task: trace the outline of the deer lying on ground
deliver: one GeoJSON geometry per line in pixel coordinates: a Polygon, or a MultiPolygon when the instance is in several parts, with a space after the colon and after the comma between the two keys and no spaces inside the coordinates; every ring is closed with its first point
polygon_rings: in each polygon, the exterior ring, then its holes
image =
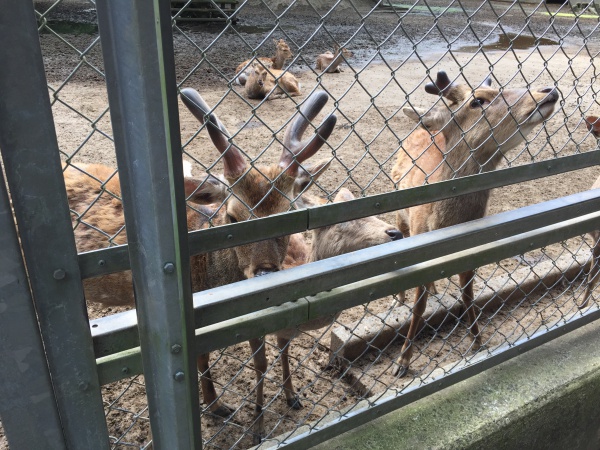
{"type": "Polygon", "coordinates": [[[245,93],[247,98],[254,99],[262,99],[268,96],[268,100],[290,96],[297,96],[301,95],[300,86],[298,81],[293,74],[279,70],[271,69],[266,68],[259,63],[254,63],[253,67],[253,71],[248,78],[245,87],[245,93]]]}
{"type": "MultiPolygon", "coordinates": [[[[587,234],[593,239],[592,256],[590,264],[586,289],[582,303],[579,306],[579,308],[585,308],[588,304],[593,291],[597,284],[600,277],[598,277],[600,260],[600,230],[595,230],[587,234]]],[[[600,118],[593,116],[589,116],[585,119],[588,130],[598,139],[600,139],[600,118]]],[[[596,189],[600,188],[600,176],[592,185],[591,189],[596,189]]]]}
{"type": "MultiPolygon", "coordinates": [[[[403,189],[493,170],[497,167],[504,153],[521,143],[532,129],[550,117],[559,98],[557,90],[550,87],[537,90],[517,89],[492,89],[489,77],[478,89],[452,83],[445,72],[439,71],[435,82],[424,86],[427,93],[444,96],[445,103],[426,109],[403,108],[403,113],[422,126],[411,133],[404,142],[392,172],[392,179],[403,189]]],[[[397,215],[397,225],[405,237],[443,228],[481,218],[486,214],[490,191],[486,190],[400,210],[397,215]]],[[[429,291],[434,288],[432,284],[417,287],[409,330],[400,356],[394,363],[393,374],[402,376],[407,373],[413,352],[413,341],[420,326],[429,291]]],[[[482,345],[476,313],[472,306],[474,269],[459,274],[462,297],[476,346],[482,345]]]]}
{"type": "MultiPolygon", "coordinates": [[[[311,230],[312,238],[309,246],[301,235],[293,235],[288,248],[288,254],[284,262],[284,268],[289,268],[389,242],[403,238],[401,232],[387,223],[375,217],[367,217],[311,230]]],[[[277,344],[281,352],[281,359],[284,391],[288,405],[299,410],[302,406],[294,390],[289,363],[289,352],[290,342],[298,333],[315,330],[328,326],[340,316],[340,312],[332,316],[312,320],[304,323],[295,328],[281,330],[276,332],[277,344]]],[[[326,203],[325,200],[305,194],[296,203],[298,207],[310,207],[326,203]]],[[[342,188],[334,198],[334,202],[348,201],[355,198],[348,189],[342,188]]],[[[300,191],[305,190],[304,186],[300,191]]]]}
{"type": "MultiPolygon", "coordinates": [[[[278,163],[267,166],[250,167],[237,146],[230,142],[229,134],[197,92],[192,89],[182,89],[181,94],[182,101],[200,122],[204,123],[207,117],[206,127],[213,143],[222,156],[224,165],[223,180],[208,175],[202,179],[185,178],[185,190],[188,201],[196,204],[195,209],[187,208],[187,224],[190,231],[209,227],[208,216],[215,225],[238,222],[288,211],[295,185],[310,183],[321,174],[328,163],[314,164],[315,174],[299,169],[301,164],[317,153],[333,130],[336,122],[336,115],[330,114],[316,130],[316,135],[301,141],[302,137],[309,124],[323,108],[328,98],[326,93],[319,91],[310,96],[286,130],[283,141],[284,147],[278,163]],[[214,204],[225,204],[215,212],[214,204]]],[[[126,243],[124,223],[118,176],[113,169],[99,165],[79,166],[90,175],[70,166],[64,172],[70,206],[73,212],[75,238],[79,252],[106,247],[109,235],[116,244],[126,243]]],[[[192,290],[196,292],[281,270],[287,252],[289,237],[281,237],[190,257],[192,290]]],[[[85,280],[84,285],[87,300],[110,305],[134,305],[134,297],[130,272],[123,272],[85,280]]],[[[254,428],[254,442],[258,444],[264,435],[263,412],[263,375],[268,368],[262,339],[253,339],[249,342],[252,349],[257,380],[254,428]]],[[[198,366],[202,374],[201,383],[204,400],[210,411],[221,416],[230,416],[233,411],[218,400],[209,369],[209,354],[198,356],[198,366]]]]}
{"type": "Polygon", "coordinates": [[[344,47],[341,49],[337,43],[334,46],[334,53],[328,51],[318,56],[316,62],[316,69],[326,73],[339,73],[343,71],[343,70],[340,66],[341,63],[348,60],[349,58],[353,56],[353,53],[344,47]]]}
{"type": "MultiPolygon", "coordinates": [[[[276,47],[276,54],[272,57],[262,57],[256,58],[263,66],[277,70],[281,70],[287,60],[293,57],[293,54],[288,45],[283,39],[276,40],[274,39],[273,41],[276,47]]],[[[243,86],[245,85],[249,77],[253,71],[253,64],[256,60],[249,59],[239,64],[236,70],[234,78],[235,82],[243,86]]]]}

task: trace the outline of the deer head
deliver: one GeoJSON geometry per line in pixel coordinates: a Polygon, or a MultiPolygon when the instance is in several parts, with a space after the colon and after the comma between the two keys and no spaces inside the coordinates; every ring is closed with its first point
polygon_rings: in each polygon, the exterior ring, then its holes
{"type": "MultiPolygon", "coordinates": [[[[224,165],[223,182],[211,176],[199,183],[195,181],[190,184],[198,186],[189,199],[202,204],[225,202],[225,212],[222,219],[223,223],[233,223],[267,216],[288,211],[294,196],[295,185],[302,182],[311,166],[302,167],[302,163],[312,157],[323,145],[332,132],[336,122],[336,117],[333,113],[326,117],[313,135],[306,139],[302,139],[307,128],[328,101],[328,95],[321,91],[315,92],[307,99],[297,115],[288,126],[284,136],[282,153],[277,164],[249,167],[243,152],[232,142],[229,134],[224,126],[211,111],[209,107],[195,90],[187,88],[181,91],[182,101],[200,122],[205,124],[213,143],[222,156],[224,165]]],[[[280,270],[287,248],[289,237],[283,237],[240,246],[234,248],[239,269],[249,278],[280,270]]],[[[312,179],[324,171],[316,168],[317,172],[308,175],[312,179]]]]}
{"type": "Polygon", "coordinates": [[[276,53],[277,57],[281,57],[285,60],[289,59],[293,57],[293,53],[290,48],[288,44],[282,39],[276,40],[274,39],[273,41],[275,45],[276,49],[276,53]]]}
{"type": "Polygon", "coordinates": [[[503,153],[524,141],[527,135],[533,128],[549,118],[553,112],[559,97],[557,90],[551,87],[536,89],[491,88],[491,78],[488,78],[477,87],[473,88],[469,85],[453,83],[445,72],[439,71],[435,82],[425,85],[425,91],[430,94],[441,96],[445,101],[429,109],[404,108],[403,112],[414,121],[419,122],[430,131],[441,131],[446,139],[448,150],[458,146],[466,146],[468,151],[483,153],[480,163],[485,163],[490,156],[487,151],[495,153],[498,148],[503,153]]]}

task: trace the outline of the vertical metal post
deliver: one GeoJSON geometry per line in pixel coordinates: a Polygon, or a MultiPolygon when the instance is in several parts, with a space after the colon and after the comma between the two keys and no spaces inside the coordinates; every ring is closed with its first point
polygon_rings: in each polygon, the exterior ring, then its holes
{"type": "Polygon", "coordinates": [[[31,295],[2,171],[0,171],[0,249],[0,329],[0,408],[0,415],[6,435],[12,448],[17,449],[62,449],[66,448],[41,338],[31,295]]]}
{"type": "MultiPolygon", "coordinates": [[[[67,447],[71,449],[105,449],[109,447],[108,434],[101,396],[73,234],[45,76],[33,3],[16,0],[0,0],[0,34],[0,59],[2,66],[0,73],[0,149],[17,221],[26,264],[61,422],[67,447]]],[[[43,432],[39,429],[30,429],[31,433],[43,432]]],[[[21,395],[29,395],[29,391],[24,391],[21,395]]]]}
{"type": "Polygon", "coordinates": [[[105,65],[109,99],[126,223],[132,273],[136,290],[137,310],[143,366],[149,405],[154,449],[181,449],[201,447],[197,370],[195,364],[193,308],[191,292],[181,146],[169,0],[142,2],[131,0],[112,1],[98,0],[96,4],[105,65]]]}

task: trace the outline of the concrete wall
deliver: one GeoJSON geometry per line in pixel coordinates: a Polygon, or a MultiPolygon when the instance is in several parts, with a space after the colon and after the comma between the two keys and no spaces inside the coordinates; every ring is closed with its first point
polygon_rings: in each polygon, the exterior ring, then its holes
{"type": "Polygon", "coordinates": [[[600,449],[600,321],[597,321],[462,382],[355,429],[316,447],[318,450],[411,449],[491,449],[495,450],[534,449],[600,449]]]}

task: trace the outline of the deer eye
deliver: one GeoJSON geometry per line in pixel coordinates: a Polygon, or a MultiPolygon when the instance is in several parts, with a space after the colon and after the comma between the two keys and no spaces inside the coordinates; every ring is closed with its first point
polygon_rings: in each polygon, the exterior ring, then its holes
{"type": "Polygon", "coordinates": [[[470,107],[473,108],[483,107],[483,106],[486,102],[486,100],[482,98],[476,98],[470,103],[470,107]]]}

